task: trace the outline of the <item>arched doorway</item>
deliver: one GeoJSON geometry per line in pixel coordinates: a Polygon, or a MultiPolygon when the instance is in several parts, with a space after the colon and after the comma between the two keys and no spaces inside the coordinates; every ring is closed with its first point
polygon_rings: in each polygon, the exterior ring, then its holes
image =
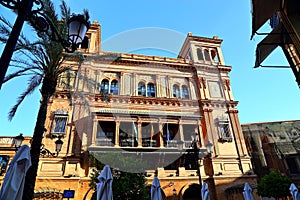
{"type": "Polygon", "coordinates": [[[182,200],[196,200],[200,199],[201,195],[201,189],[199,184],[191,184],[184,192],[183,197],[182,195],[182,200]]]}

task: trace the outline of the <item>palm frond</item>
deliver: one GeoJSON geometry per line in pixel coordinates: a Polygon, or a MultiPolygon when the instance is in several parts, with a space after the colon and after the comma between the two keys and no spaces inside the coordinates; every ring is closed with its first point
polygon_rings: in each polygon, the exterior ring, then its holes
{"type": "Polygon", "coordinates": [[[42,80],[42,77],[40,76],[33,76],[29,81],[29,83],[27,89],[18,97],[17,102],[10,111],[8,117],[9,120],[12,120],[13,116],[14,117],[19,106],[23,101],[25,98],[27,96],[33,93],[35,90],[40,84],[42,80]]]}
{"type": "Polygon", "coordinates": [[[67,5],[65,1],[63,0],[61,5],[60,6],[62,18],[66,20],[65,21],[66,23],[69,19],[71,15],[71,13],[70,9],[67,5]]]}
{"type": "Polygon", "coordinates": [[[84,9],[83,12],[84,19],[87,21],[89,21],[90,17],[89,13],[87,9],[84,9]]]}

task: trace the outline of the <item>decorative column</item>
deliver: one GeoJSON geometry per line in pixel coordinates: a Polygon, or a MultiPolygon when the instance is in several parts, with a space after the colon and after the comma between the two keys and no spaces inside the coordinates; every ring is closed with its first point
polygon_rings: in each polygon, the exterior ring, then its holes
{"type": "Polygon", "coordinates": [[[93,120],[93,126],[92,135],[91,146],[96,146],[96,140],[97,132],[98,120],[96,119],[96,115],[93,120]]]}
{"type": "Polygon", "coordinates": [[[179,140],[184,141],[184,137],[183,128],[182,120],[180,118],[179,121],[179,140]]]}
{"type": "Polygon", "coordinates": [[[156,97],[161,97],[160,91],[160,87],[159,76],[157,75],[155,75],[155,85],[156,93],[156,97]]]}
{"type": "Polygon", "coordinates": [[[218,156],[220,154],[219,150],[218,145],[215,145],[216,143],[216,141],[214,137],[214,132],[213,128],[214,120],[213,122],[212,112],[213,110],[208,108],[204,108],[206,109],[203,109],[203,116],[205,124],[206,134],[204,137],[205,140],[203,141],[210,141],[214,144],[214,151],[216,156],[218,156]]]}
{"type": "Polygon", "coordinates": [[[166,92],[168,98],[173,98],[171,90],[172,88],[170,81],[170,77],[168,75],[166,78],[167,85],[166,92]]]}
{"type": "Polygon", "coordinates": [[[202,148],[204,145],[204,140],[205,142],[203,135],[203,133],[201,125],[201,120],[198,120],[197,128],[194,128],[198,130],[196,131],[195,129],[195,132],[199,132],[200,140],[200,144],[202,148]]]}
{"type": "Polygon", "coordinates": [[[124,72],[121,72],[120,75],[120,79],[119,83],[120,81],[119,89],[119,93],[120,95],[124,95],[125,93],[125,86],[128,85],[124,83],[124,72]]]}
{"type": "Polygon", "coordinates": [[[163,132],[161,119],[160,118],[158,122],[159,124],[159,130],[160,136],[159,134],[160,146],[161,148],[164,147],[163,137],[161,136],[163,136],[163,132]]]}
{"type": "Polygon", "coordinates": [[[142,123],[140,119],[138,119],[137,123],[138,121],[138,147],[142,147],[142,123]]]}
{"type": "Polygon", "coordinates": [[[114,146],[117,147],[119,147],[119,135],[120,125],[120,121],[118,120],[116,120],[115,135],[115,142],[114,146]]]}
{"type": "Polygon", "coordinates": [[[199,98],[207,99],[208,97],[206,95],[206,87],[207,89],[206,85],[206,81],[205,78],[199,76],[198,78],[199,86],[200,96],[199,98]]]}
{"type": "MultiPolygon", "coordinates": [[[[137,96],[138,95],[137,92],[137,88],[136,77],[136,73],[133,73],[132,76],[132,87],[131,85],[132,92],[130,92],[134,95],[132,96],[137,96]]],[[[125,83],[124,86],[126,85],[125,83]]]]}
{"type": "Polygon", "coordinates": [[[245,143],[244,138],[242,133],[241,124],[240,126],[239,122],[237,114],[238,114],[238,110],[234,109],[235,110],[229,110],[228,112],[232,127],[234,136],[235,136],[236,143],[239,156],[246,156],[247,154],[246,146],[245,143]]]}

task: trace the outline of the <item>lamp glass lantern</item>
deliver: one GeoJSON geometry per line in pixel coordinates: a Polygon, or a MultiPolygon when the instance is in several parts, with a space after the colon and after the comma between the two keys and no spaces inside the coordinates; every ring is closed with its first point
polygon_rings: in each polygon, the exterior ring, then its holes
{"type": "Polygon", "coordinates": [[[63,141],[59,138],[56,142],[55,140],[56,150],[57,154],[61,151],[63,143],[63,141]]]}
{"type": "Polygon", "coordinates": [[[176,196],[177,194],[177,192],[175,188],[173,190],[173,195],[176,196]]]}
{"type": "Polygon", "coordinates": [[[14,144],[16,148],[19,148],[24,140],[23,134],[21,132],[19,135],[14,138],[14,144]]]}
{"type": "Polygon", "coordinates": [[[83,15],[74,15],[69,19],[68,24],[68,36],[69,42],[72,46],[73,47],[77,47],[83,40],[86,33],[89,28],[89,22],[85,20],[83,15]]]}

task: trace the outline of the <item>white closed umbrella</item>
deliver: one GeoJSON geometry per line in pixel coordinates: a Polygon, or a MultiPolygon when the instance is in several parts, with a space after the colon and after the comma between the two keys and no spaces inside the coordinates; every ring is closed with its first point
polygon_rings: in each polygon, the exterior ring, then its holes
{"type": "Polygon", "coordinates": [[[298,189],[293,182],[292,184],[291,184],[289,189],[291,194],[293,198],[293,200],[300,200],[300,196],[298,190],[298,189]]]}
{"type": "Polygon", "coordinates": [[[28,145],[24,145],[19,148],[19,149],[15,155],[10,163],[3,182],[2,187],[0,191],[0,199],[3,200],[21,200],[22,198],[24,188],[25,178],[27,171],[31,165],[30,149],[28,145]]]}
{"type": "Polygon", "coordinates": [[[156,177],[155,176],[151,186],[151,200],[162,200],[161,190],[160,183],[159,179],[156,177]]]}
{"type": "Polygon", "coordinates": [[[254,200],[252,193],[252,189],[248,183],[246,182],[244,186],[243,195],[245,200],[254,200]]]}
{"type": "Polygon", "coordinates": [[[201,190],[201,194],[202,200],[210,200],[209,191],[208,186],[206,182],[203,182],[203,184],[201,190]]]}
{"type": "Polygon", "coordinates": [[[112,184],[113,180],[112,174],[110,169],[109,165],[105,165],[101,173],[98,177],[99,183],[97,183],[97,200],[113,200],[112,184]]]}

